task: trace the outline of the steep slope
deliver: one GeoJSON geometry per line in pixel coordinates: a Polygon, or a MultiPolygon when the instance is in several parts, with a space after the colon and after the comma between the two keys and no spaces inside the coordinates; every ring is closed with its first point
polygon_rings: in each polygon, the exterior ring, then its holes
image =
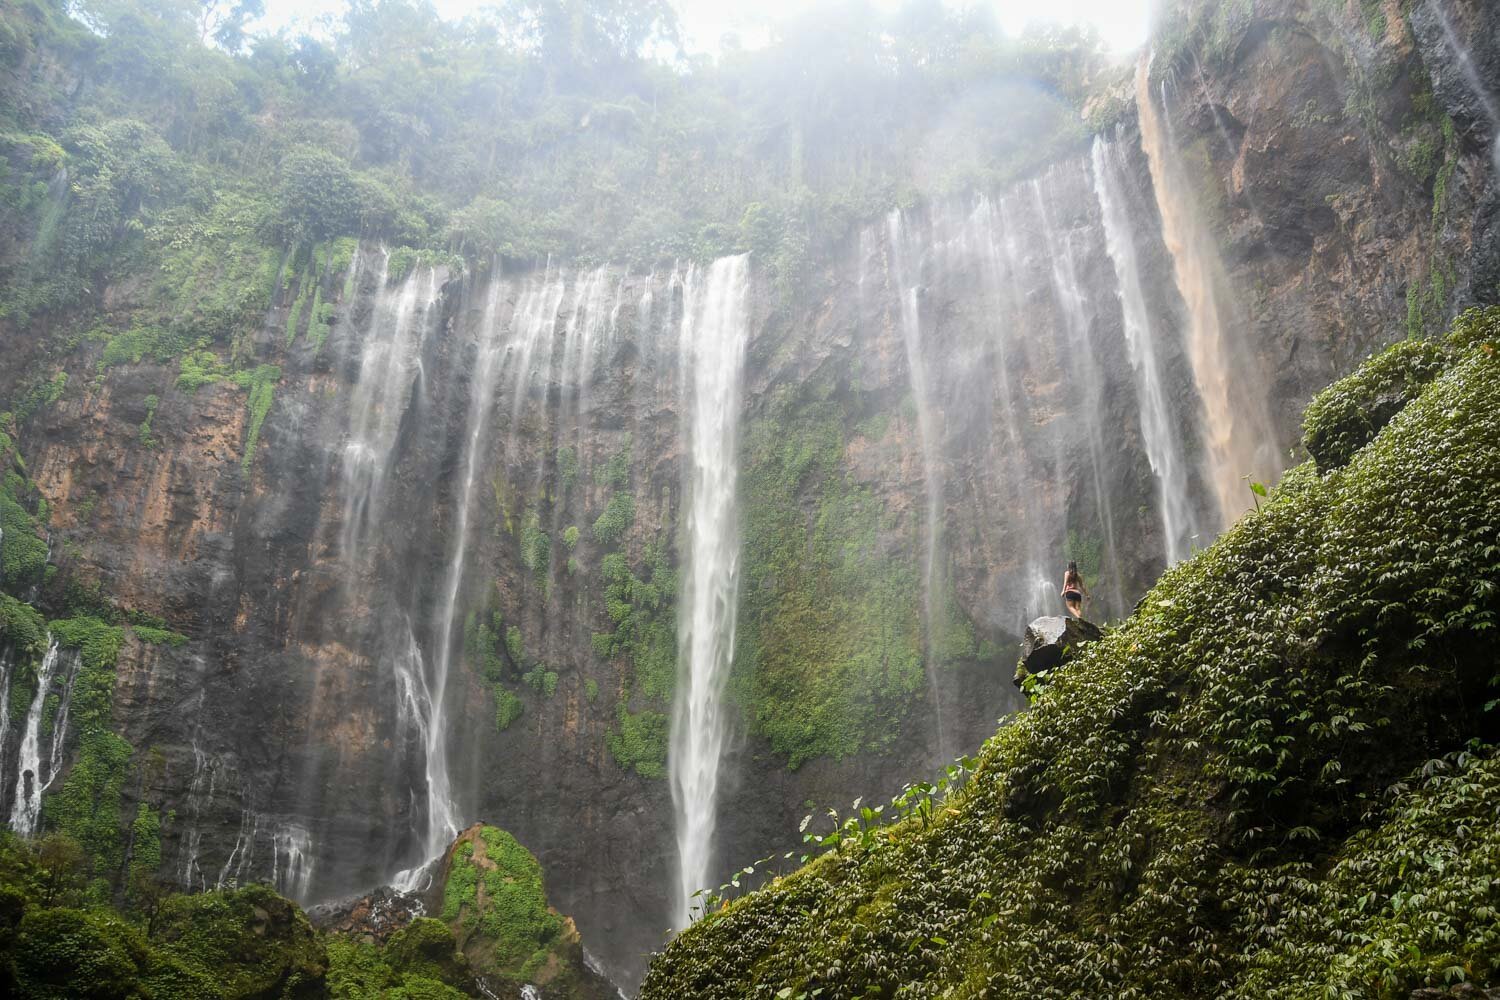
{"type": "Polygon", "coordinates": [[[1308,412],[1307,437],[1317,461],[1293,470],[1263,504],[1213,546],[1165,575],[1125,622],[1088,648],[985,746],[971,780],[934,809],[864,833],[857,822],[834,850],[699,922],[652,962],[642,997],[1226,997],[1399,996],[1424,985],[1499,982],[1500,830],[1500,774],[1496,621],[1500,611],[1500,309],[1466,314],[1445,345],[1400,344],[1325,392],[1308,412]]]}

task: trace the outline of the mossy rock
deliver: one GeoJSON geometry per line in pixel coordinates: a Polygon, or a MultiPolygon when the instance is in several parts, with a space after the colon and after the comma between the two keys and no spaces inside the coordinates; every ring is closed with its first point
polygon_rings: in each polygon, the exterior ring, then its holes
{"type": "Polygon", "coordinates": [[[210,974],[224,997],[257,998],[310,998],[323,996],[328,960],[325,949],[301,909],[268,887],[258,885],[232,891],[173,896],[163,907],[151,943],[169,957],[210,974]]]}
{"type": "Polygon", "coordinates": [[[576,926],[547,905],[540,864],[512,835],[495,827],[477,824],[462,832],[446,856],[442,918],[456,939],[471,972],[489,988],[511,990],[528,983],[541,987],[548,1000],[602,1000],[615,996],[613,986],[586,968],[576,926]]]}
{"type": "Polygon", "coordinates": [[[1371,361],[1310,424],[1342,414],[1324,437],[1326,469],[1301,466],[1209,549],[1168,571],[1125,622],[1085,648],[1039,692],[1032,710],[1009,722],[983,747],[971,779],[933,809],[888,808],[899,820],[869,837],[850,837],[805,867],[715,911],[678,936],[650,965],[641,998],[888,997],[1250,1000],[1336,996],[1398,998],[1463,979],[1483,986],[1500,983],[1500,886],[1494,879],[1500,851],[1500,672],[1496,672],[1500,589],[1500,365],[1490,335],[1453,339],[1450,357],[1420,344],[1371,361]],[[1415,397],[1360,449],[1354,443],[1368,428],[1346,417],[1371,387],[1394,387],[1415,397]]]}

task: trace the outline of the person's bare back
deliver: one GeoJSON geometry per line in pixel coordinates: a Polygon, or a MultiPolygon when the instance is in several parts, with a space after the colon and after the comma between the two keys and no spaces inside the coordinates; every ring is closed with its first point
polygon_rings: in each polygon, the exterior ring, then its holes
{"type": "Polygon", "coordinates": [[[1064,575],[1061,595],[1070,615],[1075,618],[1082,618],[1083,604],[1087,597],[1087,591],[1075,561],[1070,561],[1064,575]]]}

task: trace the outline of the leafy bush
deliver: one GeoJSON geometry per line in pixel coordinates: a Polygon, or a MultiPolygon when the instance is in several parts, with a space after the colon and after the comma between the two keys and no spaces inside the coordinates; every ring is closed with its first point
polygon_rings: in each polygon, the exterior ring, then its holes
{"type": "Polygon", "coordinates": [[[496,705],[496,714],[495,719],[497,731],[504,731],[524,713],[524,706],[520,699],[510,691],[497,684],[494,688],[494,694],[496,705]]]}
{"type": "Polygon", "coordinates": [[[619,493],[612,495],[604,510],[594,522],[592,532],[596,541],[605,546],[613,546],[618,544],[634,522],[635,512],[635,499],[630,493],[619,493]]]}
{"type": "Polygon", "coordinates": [[[665,713],[649,710],[633,713],[622,700],[617,704],[616,725],[607,735],[607,746],[614,759],[622,768],[631,769],[643,777],[657,779],[665,776],[669,731],[669,718],[665,713]]]}
{"type": "Polygon", "coordinates": [[[360,232],[361,192],[349,163],[332,153],[315,147],[304,147],[291,152],[282,159],[275,200],[278,237],[286,245],[314,242],[360,232]]]}
{"type": "Polygon", "coordinates": [[[1442,348],[1430,342],[1409,340],[1392,346],[1365,363],[1359,370],[1325,389],[1312,400],[1304,413],[1303,432],[1304,446],[1323,472],[1345,466],[1358,451],[1444,368],[1445,358],[1442,348]]]}

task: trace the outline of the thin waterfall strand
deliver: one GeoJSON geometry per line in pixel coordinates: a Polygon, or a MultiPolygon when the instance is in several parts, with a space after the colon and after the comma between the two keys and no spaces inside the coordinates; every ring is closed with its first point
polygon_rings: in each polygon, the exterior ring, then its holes
{"type": "Polygon", "coordinates": [[[1128,209],[1124,200],[1119,148],[1096,136],[1092,151],[1094,190],[1101,209],[1106,247],[1116,275],[1116,290],[1121,306],[1128,353],[1135,378],[1144,445],[1158,488],[1158,512],[1162,523],[1164,551],[1168,564],[1175,564],[1187,554],[1190,541],[1199,531],[1189,494],[1188,463],[1172,417],[1156,343],[1160,333],[1147,304],[1128,209]]]}
{"type": "Polygon", "coordinates": [[[1486,86],[1467,49],[1459,39],[1450,19],[1438,0],[1429,0],[1428,4],[1443,33],[1444,39],[1467,86],[1478,101],[1491,129],[1491,157],[1497,180],[1500,181],[1500,101],[1486,86]]]}
{"type": "MultiPolygon", "coordinates": [[[[444,599],[436,621],[434,667],[427,691],[428,718],[423,726],[427,807],[424,858],[433,859],[442,853],[459,832],[458,810],[453,799],[447,759],[445,716],[445,694],[452,661],[453,631],[464,573],[470,502],[493,401],[496,368],[504,349],[497,312],[502,283],[497,275],[491,279],[488,297],[478,335],[464,446],[464,477],[457,494],[451,556],[448,561],[443,588],[444,599]]],[[[414,708],[421,703],[413,694],[408,696],[414,708]]]]}
{"type": "Polygon", "coordinates": [[[47,649],[37,675],[37,687],[27,713],[17,760],[17,776],[10,820],[12,830],[22,836],[29,836],[36,831],[43,792],[48,788],[60,768],[62,747],[66,732],[68,708],[77,660],[77,655],[61,656],[59,642],[49,634],[47,649]],[[52,692],[58,668],[66,660],[64,688],[53,717],[51,739],[44,745],[41,726],[48,699],[52,692]]]}
{"type": "Polygon", "coordinates": [[[924,619],[926,639],[923,661],[934,714],[934,727],[938,760],[946,759],[947,747],[940,692],[936,677],[942,630],[946,618],[947,602],[941,565],[943,484],[939,461],[941,445],[935,427],[922,336],[918,274],[909,273],[904,222],[900,210],[893,210],[887,217],[890,250],[899,305],[901,331],[915,408],[921,449],[926,499],[924,569],[924,619]]]}
{"type": "MultiPolygon", "coordinates": [[[[1091,324],[1087,314],[1088,293],[1080,282],[1073,242],[1055,226],[1040,179],[1031,183],[1034,206],[1042,226],[1042,232],[1049,259],[1052,284],[1067,336],[1064,364],[1078,384],[1078,398],[1087,440],[1096,512],[1103,530],[1104,554],[1111,564],[1106,585],[1111,599],[1109,613],[1118,614],[1125,608],[1119,577],[1112,501],[1104,482],[1106,451],[1098,410],[1103,404],[1105,389],[1090,337],[1091,324]]],[[[1055,170],[1046,175],[1050,183],[1055,170]]]]}

